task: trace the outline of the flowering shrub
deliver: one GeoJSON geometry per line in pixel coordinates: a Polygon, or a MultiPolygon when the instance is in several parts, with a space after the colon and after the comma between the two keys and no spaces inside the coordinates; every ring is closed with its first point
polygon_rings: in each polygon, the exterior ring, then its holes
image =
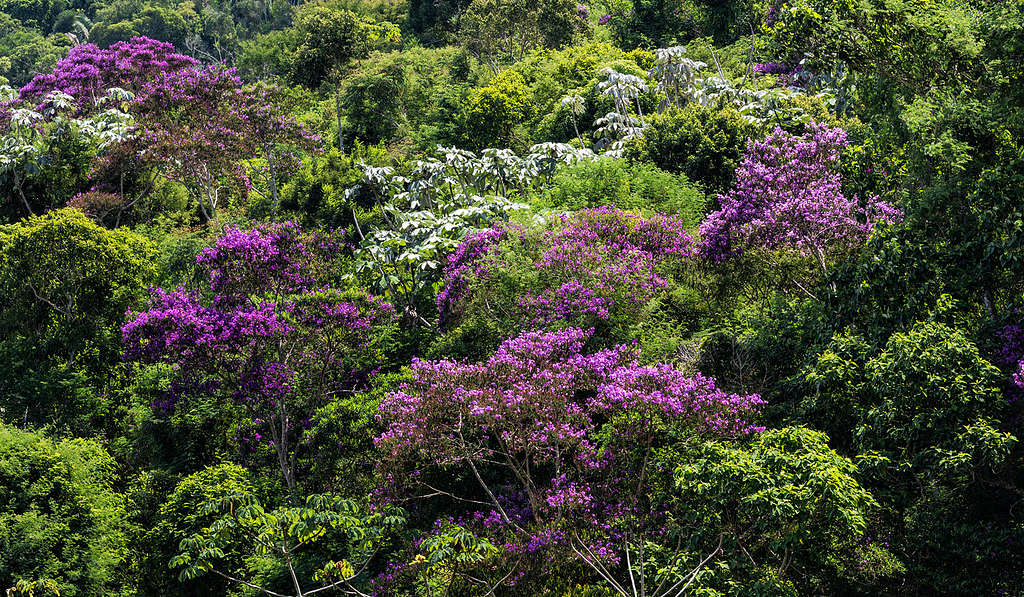
{"type": "Polygon", "coordinates": [[[1009,398],[1015,401],[1024,394],[1024,327],[1015,323],[1011,323],[1003,327],[997,334],[1002,344],[997,351],[995,363],[1004,369],[1012,372],[1010,378],[1011,386],[1009,398]]]}
{"type": "Polygon", "coordinates": [[[848,145],[845,133],[842,129],[811,123],[803,136],[795,136],[777,128],[764,142],[749,141],[746,156],[736,173],[736,183],[733,189],[720,197],[721,209],[709,215],[700,227],[700,253],[709,260],[720,261],[751,248],[785,249],[811,256],[822,269],[826,269],[831,254],[855,248],[864,242],[878,223],[898,221],[902,216],[899,210],[875,197],[868,198],[862,208],[856,197],[846,197],[841,190],[842,179],[837,169],[841,153],[848,145]]]}
{"type": "Polygon", "coordinates": [[[445,285],[439,293],[437,299],[438,308],[441,313],[450,312],[453,306],[468,293],[469,277],[474,274],[479,275],[484,272],[485,265],[481,261],[484,256],[495,248],[499,242],[505,238],[507,224],[498,224],[491,228],[472,233],[466,236],[453,253],[448,256],[448,263],[444,270],[445,285]]]}
{"type": "Polygon", "coordinates": [[[511,327],[535,329],[564,321],[577,325],[593,325],[616,318],[629,319],[670,285],[664,270],[672,262],[685,261],[693,256],[692,239],[679,218],[661,215],[646,218],[609,207],[598,207],[560,216],[546,229],[527,229],[505,224],[469,236],[451,256],[445,270],[445,284],[438,296],[438,307],[445,324],[455,324],[467,313],[480,312],[475,305],[485,302],[491,305],[491,312],[508,320],[511,327]]]}
{"type": "MultiPolygon", "coordinates": [[[[164,72],[141,87],[132,109],[143,126],[136,143],[138,153],[146,156],[167,179],[185,184],[207,219],[215,218],[225,190],[231,188],[246,196],[252,183],[238,162],[254,157],[254,148],[265,157],[267,166],[273,172],[285,166],[289,153],[281,150],[282,146],[314,147],[319,140],[288,115],[282,114],[275,101],[275,88],[244,89],[234,70],[214,66],[189,68],[171,72],[164,72]]],[[[279,174],[271,174],[270,180],[274,187],[271,194],[276,197],[279,174]]]]}
{"type": "Polygon", "coordinates": [[[117,194],[91,190],[85,193],[78,193],[68,201],[67,206],[76,208],[102,224],[108,215],[115,213],[119,216],[114,221],[115,227],[119,220],[120,213],[127,208],[125,199],[117,194]]]}
{"type": "Polygon", "coordinates": [[[634,348],[622,346],[587,354],[583,348],[593,332],[571,327],[552,332],[529,332],[507,340],[483,363],[413,360],[413,380],[381,402],[380,414],[388,429],[376,440],[384,455],[385,476],[394,492],[422,486],[433,493],[484,504],[484,509],[467,515],[507,553],[519,558],[541,557],[548,549],[584,549],[599,556],[582,558],[595,564],[617,563],[637,534],[652,533],[666,521],[666,503],[647,504],[659,477],[654,452],[696,436],[735,437],[761,430],[750,422],[764,404],[758,395],[741,396],[717,390],[713,381],[698,374],[690,377],[669,365],[639,366],[634,348]],[[462,469],[474,479],[476,488],[432,487],[432,470],[462,469]]]}
{"type": "Polygon", "coordinates": [[[792,70],[782,62],[770,62],[768,63],[760,63],[753,65],[753,73],[774,74],[788,74],[792,70]]]}
{"type": "Polygon", "coordinates": [[[36,76],[20,92],[21,98],[27,100],[40,100],[55,90],[73,96],[78,102],[80,109],[93,106],[94,101],[106,94],[108,88],[117,87],[135,91],[161,74],[169,74],[183,69],[196,67],[200,64],[193,58],[177,53],[172,44],[144,37],[134,37],[130,40],[118,42],[103,50],[94,44],[84,44],[73,47],[67,56],[59,61],[51,73],[36,76]]]}
{"type": "Polygon", "coordinates": [[[296,489],[297,453],[314,410],[337,394],[352,390],[361,370],[374,365],[381,346],[387,342],[394,308],[368,295],[344,293],[325,284],[326,267],[340,246],[330,237],[303,235],[295,223],[261,225],[249,230],[229,228],[219,240],[196,258],[197,267],[209,286],[205,292],[155,290],[148,310],[132,314],[122,329],[127,358],[148,363],[164,362],[175,366],[179,375],[165,408],[175,408],[177,400],[212,393],[230,396],[251,418],[256,441],[266,437],[274,451],[289,489],[296,489]]]}

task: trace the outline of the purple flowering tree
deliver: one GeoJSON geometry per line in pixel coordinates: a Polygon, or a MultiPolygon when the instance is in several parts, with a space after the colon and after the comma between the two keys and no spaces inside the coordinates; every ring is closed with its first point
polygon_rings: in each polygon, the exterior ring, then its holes
{"type": "Polygon", "coordinates": [[[395,314],[391,306],[365,294],[339,291],[324,283],[339,246],[337,239],[322,235],[304,235],[294,223],[260,225],[250,230],[229,228],[213,247],[204,250],[195,261],[208,286],[194,293],[181,289],[169,292],[157,289],[147,310],[131,314],[122,329],[127,358],[146,363],[170,363],[177,371],[177,380],[164,408],[188,407],[189,398],[204,394],[228,397],[246,413],[255,431],[252,440],[267,440],[286,484],[294,496],[297,486],[298,460],[304,439],[304,429],[316,409],[335,397],[353,390],[363,371],[375,366],[390,337],[395,314]]]}
{"type": "Polygon", "coordinates": [[[277,186],[289,147],[312,149],[317,139],[290,116],[283,114],[276,103],[274,89],[263,87],[253,90],[244,89],[234,70],[215,67],[191,68],[161,74],[141,88],[132,109],[140,124],[141,131],[136,141],[137,151],[155,165],[158,173],[169,180],[181,183],[189,190],[207,221],[215,219],[226,191],[232,189],[246,197],[251,183],[241,164],[242,160],[266,157],[276,206],[277,186]]]}
{"type": "Polygon", "coordinates": [[[693,258],[693,240],[679,218],[661,215],[643,217],[611,207],[599,207],[561,216],[547,229],[526,229],[504,223],[468,236],[449,258],[445,271],[444,286],[436,299],[444,325],[456,324],[464,313],[491,312],[491,317],[509,319],[520,329],[537,329],[565,323],[580,326],[602,325],[613,318],[629,319],[669,286],[664,267],[693,258]],[[514,267],[524,261],[528,262],[527,275],[522,275],[514,267]]]}
{"type": "Polygon", "coordinates": [[[156,79],[144,85],[134,103],[133,110],[142,126],[135,149],[155,166],[158,173],[166,179],[183,184],[195,200],[206,221],[214,219],[226,191],[233,188],[244,194],[246,180],[237,162],[251,152],[238,115],[229,101],[241,87],[241,82],[232,71],[218,67],[205,67],[160,74],[156,79]]]}
{"type": "Polygon", "coordinates": [[[847,197],[842,190],[842,178],[838,168],[841,153],[848,145],[845,130],[811,122],[804,135],[796,136],[777,128],[763,141],[749,141],[746,156],[737,171],[735,187],[725,195],[720,196],[721,208],[707,216],[700,228],[700,254],[717,263],[749,250],[760,249],[789,251],[812,258],[814,263],[824,271],[834,257],[860,247],[878,223],[898,221],[902,216],[899,210],[875,197],[869,197],[862,204],[857,197],[847,197]]]}
{"type": "MultiPolygon", "coordinates": [[[[1002,344],[997,351],[994,363],[998,365],[1005,371],[1010,371],[1010,378],[1009,399],[1016,402],[1024,393],[1024,328],[1018,321],[1005,326],[996,333],[1002,344]]],[[[1015,309],[1013,314],[1019,318],[1019,312],[1015,309]]]]}
{"type": "Polygon", "coordinates": [[[286,113],[287,100],[285,91],[280,86],[264,83],[257,83],[235,92],[234,102],[235,112],[245,136],[257,150],[256,154],[248,157],[253,158],[259,156],[259,160],[250,160],[247,177],[255,183],[251,188],[271,201],[271,213],[276,214],[280,203],[279,188],[282,182],[297,171],[301,164],[302,155],[320,148],[321,139],[286,113]]]}
{"type": "Polygon", "coordinates": [[[317,147],[319,140],[285,112],[282,90],[270,85],[244,86],[233,70],[217,66],[203,66],[194,59],[177,53],[173,45],[140,36],[103,49],[91,44],[76,46],[49,74],[39,75],[19,91],[22,101],[46,104],[55,92],[72,96],[77,113],[94,113],[106,107],[110,88],[123,88],[129,111],[135,119],[134,138],[124,143],[112,144],[93,169],[95,191],[114,192],[122,196],[135,195],[128,203],[133,203],[152,190],[153,173],[186,186],[206,220],[214,220],[226,194],[232,191],[245,198],[251,189],[255,177],[277,211],[279,182],[297,166],[300,155],[317,147]],[[137,195],[124,187],[126,182],[136,181],[137,195]],[[242,163],[253,162],[247,170],[242,163]]]}
{"type": "Polygon", "coordinates": [[[690,376],[670,365],[640,366],[634,349],[622,346],[593,353],[583,351],[592,332],[570,327],[555,332],[529,332],[506,341],[484,362],[476,364],[451,361],[413,361],[413,380],[382,402],[379,412],[388,429],[376,441],[383,453],[385,478],[397,495],[446,498],[471,507],[465,519],[515,562],[512,566],[526,573],[532,563],[540,571],[558,555],[569,555],[621,591],[646,575],[647,593],[627,592],[623,595],[662,594],[652,590],[663,580],[678,593],[683,563],[671,533],[685,531],[673,527],[670,466],[664,454],[702,438],[740,436],[761,430],[750,422],[764,404],[757,395],[739,396],[718,390],[713,381],[698,374],[690,376]],[[469,483],[441,485],[461,472],[469,478],[469,483]],[[653,543],[661,545],[657,555],[643,551],[653,543]]]}
{"type": "Polygon", "coordinates": [[[92,109],[100,98],[106,95],[108,89],[116,87],[123,88],[134,93],[161,74],[168,74],[187,68],[195,68],[200,64],[193,58],[177,53],[172,44],[143,37],[135,37],[130,40],[118,42],[103,50],[94,44],[84,44],[73,47],[66,58],[59,61],[52,72],[36,76],[20,91],[21,99],[29,101],[41,101],[53,91],[61,91],[77,99],[80,111],[92,109]]]}

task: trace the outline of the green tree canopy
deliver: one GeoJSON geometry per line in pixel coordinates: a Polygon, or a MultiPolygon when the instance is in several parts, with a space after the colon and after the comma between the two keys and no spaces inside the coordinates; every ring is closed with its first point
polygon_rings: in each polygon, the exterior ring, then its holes
{"type": "Polygon", "coordinates": [[[91,414],[78,401],[94,402],[87,388],[100,386],[111,365],[121,360],[120,326],[129,307],[134,304],[155,274],[156,249],[150,241],[125,229],[106,230],[75,209],[65,208],[27,219],[16,225],[0,228],[0,293],[6,301],[0,315],[0,368],[9,373],[0,377],[0,416],[3,420],[43,423],[62,421],[66,423],[91,414]]]}
{"type": "Polygon", "coordinates": [[[112,491],[116,463],[98,443],[80,439],[55,441],[38,434],[19,430],[0,424],[0,587],[13,587],[19,581],[52,580],[63,595],[73,597],[104,596],[117,593],[120,583],[115,570],[125,556],[125,514],[122,496],[112,491]]]}

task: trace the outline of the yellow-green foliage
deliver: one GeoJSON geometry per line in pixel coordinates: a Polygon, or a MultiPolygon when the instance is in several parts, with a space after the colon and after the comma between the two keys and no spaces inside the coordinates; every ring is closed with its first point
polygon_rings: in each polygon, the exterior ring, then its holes
{"type": "Polygon", "coordinates": [[[39,434],[19,430],[0,424],[0,573],[0,587],[13,587],[18,580],[35,581],[47,579],[54,582],[62,595],[69,597],[84,597],[117,594],[114,570],[125,557],[125,514],[123,497],[112,490],[115,468],[114,460],[97,442],[81,439],[54,441],[39,434]]]}
{"type": "Polygon", "coordinates": [[[557,209],[574,210],[605,205],[613,205],[624,210],[640,212],[679,215],[689,229],[695,231],[704,215],[705,195],[682,175],[669,173],[648,164],[630,164],[624,160],[606,158],[592,161],[585,161],[559,170],[545,189],[544,204],[557,209]]]}
{"type": "Polygon", "coordinates": [[[110,230],[100,227],[78,210],[67,208],[27,219],[0,232],[0,292],[7,300],[1,320],[5,325],[37,332],[81,323],[96,326],[97,318],[119,320],[133,300],[153,276],[156,250],[151,242],[125,228],[110,230]]]}
{"type": "Polygon", "coordinates": [[[611,101],[599,96],[595,90],[597,82],[602,79],[601,70],[607,67],[626,73],[645,77],[653,60],[651,53],[643,50],[625,52],[606,43],[592,42],[559,50],[536,50],[492,78],[489,83],[470,92],[467,102],[467,121],[466,142],[477,148],[508,145],[521,149],[532,144],[549,141],[568,141],[574,137],[572,125],[560,103],[568,93],[584,96],[586,109],[579,122],[581,129],[589,129],[593,120],[611,109],[611,101]]]}
{"type": "Polygon", "coordinates": [[[473,90],[468,99],[467,124],[478,148],[512,145],[513,128],[525,118],[530,107],[528,93],[525,80],[518,72],[507,70],[494,77],[487,86],[473,90]]]}
{"type": "Polygon", "coordinates": [[[620,72],[645,77],[653,61],[653,54],[644,50],[625,52],[606,43],[593,42],[556,51],[535,51],[509,69],[522,74],[528,88],[530,111],[522,125],[522,137],[532,142],[567,141],[573,137],[572,126],[560,104],[562,98],[570,93],[584,96],[586,109],[580,120],[580,129],[589,129],[594,119],[603,115],[611,109],[611,101],[597,95],[596,85],[602,78],[601,71],[605,68],[612,68],[620,72]]]}

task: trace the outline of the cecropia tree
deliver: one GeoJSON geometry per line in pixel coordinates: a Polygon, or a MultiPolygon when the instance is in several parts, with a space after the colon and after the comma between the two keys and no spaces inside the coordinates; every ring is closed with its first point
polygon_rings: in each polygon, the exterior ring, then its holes
{"type": "Polygon", "coordinates": [[[353,390],[365,370],[377,364],[381,348],[389,341],[395,314],[393,308],[369,295],[338,290],[327,284],[330,265],[340,248],[339,240],[329,235],[304,235],[294,223],[260,225],[250,230],[229,228],[214,246],[203,251],[196,259],[197,269],[209,286],[199,292],[155,290],[148,310],[132,314],[122,329],[128,358],[149,363],[168,363],[176,368],[178,377],[165,408],[188,407],[189,399],[199,393],[221,395],[242,408],[254,430],[253,440],[267,438],[288,489],[295,494],[304,430],[315,410],[336,396],[353,390]]]}
{"type": "Polygon", "coordinates": [[[483,363],[414,360],[412,367],[413,380],[381,402],[380,414],[388,429],[376,440],[384,456],[384,473],[390,489],[400,496],[445,497],[472,508],[465,519],[493,541],[520,571],[540,571],[555,552],[573,556],[625,595],[658,595],[652,588],[661,583],[678,591],[682,571],[672,520],[670,466],[663,462],[666,454],[703,437],[735,437],[761,430],[750,422],[764,404],[757,395],[740,396],[719,390],[712,380],[698,374],[690,376],[670,365],[640,366],[636,361],[636,348],[623,346],[587,354],[584,347],[592,332],[572,327],[550,332],[529,332],[506,341],[483,363]],[[461,470],[471,482],[442,484],[437,478],[455,479],[461,470]],[[651,543],[660,545],[657,555],[645,550],[651,543]],[[647,585],[635,583],[639,576],[647,577],[647,585]]]}
{"type": "Polygon", "coordinates": [[[831,256],[861,246],[878,223],[899,221],[901,211],[875,197],[868,197],[862,202],[843,193],[841,175],[838,170],[841,154],[848,145],[846,131],[810,122],[804,135],[796,136],[777,128],[763,141],[748,141],[747,154],[737,171],[735,186],[725,195],[719,196],[721,208],[707,216],[700,228],[700,252],[705,257],[719,262],[750,249],[784,249],[810,256],[821,269],[826,270],[831,256]]]}
{"type": "MultiPolygon", "coordinates": [[[[414,325],[433,326],[417,309],[425,291],[430,291],[440,276],[444,257],[456,248],[465,236],[528,207],[524,202],[533,188],[543,180],[549,181],[562,166],[593,159],[594,153],[559,143],[545,143],[532,146],[526,155],[520,156],[507,149],[485,149],[479,154],[452,147],[438,147],[438,157],[416,162],[412,171],[404,176],[396,175],[393,168],[364,166],[364,181],[347,191],[349,199],[368,192],[382,207],[383,225],[367,231],[358,253],[357,270],[370,275],[374,286],[400,308],[404,317],[414,325]]],[[[357,223],[357,231],[362,238],[362,229],[357,223]]]]}
{"type": "Polygon", "coordinates": [[[74,116],[77,104],[77,99],[60,91],[53,91],[46,95],[39,107],[16,99],[16,93],[10,87],[0,86],[0,189],[0,195],[20,204],[28,217],[50,208],[62,206],[67,200],[66,192],[82,183],[87,175],[89,162],[108,153],[133,136],[132,118],[121,109],[128,94],[119,89],[112,89],[89,104],[96,109],[78,117],[74,116]]]}

